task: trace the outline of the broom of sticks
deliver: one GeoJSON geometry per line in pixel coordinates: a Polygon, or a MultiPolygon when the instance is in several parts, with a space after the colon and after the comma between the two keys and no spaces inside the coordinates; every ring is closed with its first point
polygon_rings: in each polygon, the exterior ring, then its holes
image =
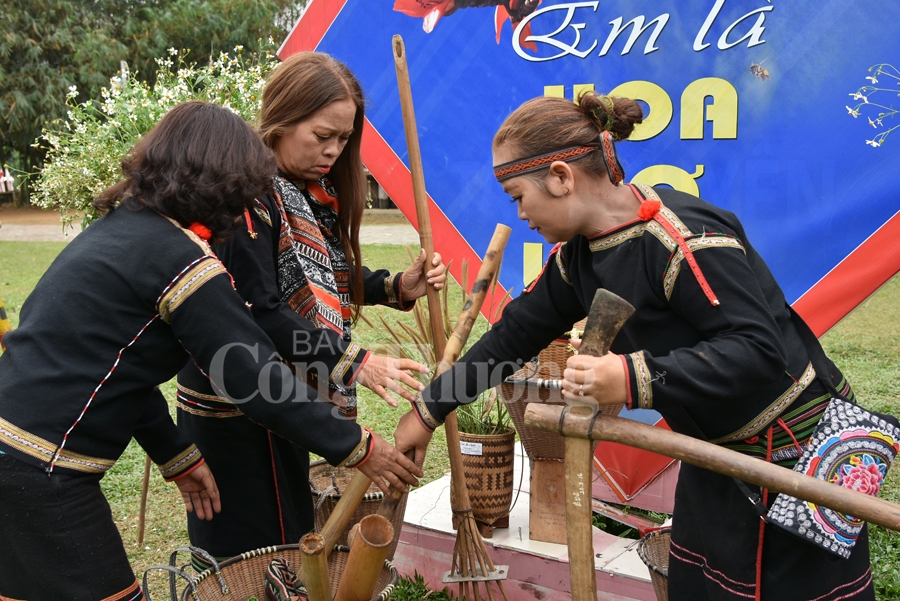
{"type": "MultiPolygon", "coordinates": [[[[468,596],[469,584],[472,584],[472,599],[481,600],[476,579],[482,579],[496,570],[475,522],[465,482],[458,430],[455,413],[451,413],[444,422],[453,482],[450,505],[458,519],[457,536],[451,573],[460,583],[460,594],[468,596]]],[[[426,271],[432,264],[434,251],[427,196],[414,112],[405,47],[401,36],[393,35],[392,44],[409,159],[421,245],[426,251],[426,271]]],[[[466,340],[492,280],[496,277],[496,273],[479,286],[492,251],[491,247],[463,311],[448,347],[445,338],[438,291],[427,286],[427,295],[435,355],[442,358],[436,370],[436,377],[448,369],[459,355],[466,340]],[[476,301],[475,297],[479,297],[477,310],[472,311],[476,301]]],[[[501,254],[510,230],[499,224],[494,238],[505,228],[506,232],[500,248],[493,251],[495,255],[501,254]]],[[[489,582],[486,582],[487,599],[493,600],[489,582]]],[[[497,582],[504,599],[507,599],[501,580],[497,582]]]]}

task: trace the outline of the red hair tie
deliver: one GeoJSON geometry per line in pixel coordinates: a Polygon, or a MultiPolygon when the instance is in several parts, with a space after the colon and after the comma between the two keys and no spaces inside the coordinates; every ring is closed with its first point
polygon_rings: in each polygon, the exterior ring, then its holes
{"type": "Polygon", "coordinates": [[[195,222],[190,225],[188,229],[199,237],[205,241],[210,240],[212,236],[212,232],[209,228],[198,222],[195,222]]]}

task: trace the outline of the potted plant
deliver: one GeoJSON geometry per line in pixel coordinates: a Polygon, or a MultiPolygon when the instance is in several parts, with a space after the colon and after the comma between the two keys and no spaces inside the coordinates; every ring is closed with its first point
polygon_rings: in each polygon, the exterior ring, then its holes
{"type": "Polygon", "coordinates": [[[493,528],[508,528],[514,486],[514,460],[516,432],[512,425],[511,417],[503,402],[499,402],[497,388],[482,393],[478,399],[456,410],[465,477],[474,517],[483,536],[490,539],[493,528]]]}

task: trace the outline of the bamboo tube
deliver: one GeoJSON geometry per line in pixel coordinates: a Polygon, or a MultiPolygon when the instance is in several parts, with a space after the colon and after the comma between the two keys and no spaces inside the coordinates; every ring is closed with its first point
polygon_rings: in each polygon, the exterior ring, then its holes
{"type": "MultiPolygon", "coordinates": [[[[405,47],[401,36],[393,35],[392,44],[400,98],[401,108],[408,151],[420,241],[422,248],[426,251],[425,272],[433,267],[434,248],[432,231],[430,222],[428,202],[423,170],[406,56],[405,47]]],[[[441,311],[439,292],[431,286],[426,286],[426,290],[434,349],[436,358],[442,357],[446,344],[441,311]]]]}
{"type": "Polygon", "coordinates": [[[334,601],[370,601],[373,594],[393,537],[393,527],[386,518],[376,515],[368,515],[362,519],[352,547],[334,601]]]}
{"type": "Polygon", "coordinates": [[[366,493],[371,481],[364,473],[357,471],[345,489],[319,534],[323,537],[325,553],[326,560],[336,543],[347,526],[362,499],[366,493]]]}
{"type": "Polygon", "coordinates": [[[138,544],[142,544],[144,539],[146,514],[146,507],[149,489],[149,483],[151,471],[151,459],[148,454],[145,460],[145,464],[142,483],[139,512],[138,534],[137,538],[138,544]]]}
{"type": "Polygon", "coordinates": [[[321,535],[314,533],[308,533],[301,538],[299,547],[302,554],[303,582],[309,596],[309,601],[332,601],[331,587],[324,541],[321,535]]]}
{"type": "MultiPolygon", "coordinates": [[[[593,546],[591,490],[592,476],[592,446],[590,440],[566,436],[564,459],[566,498],[566,523],[571,593],[574,601],[595,601],[597,592],[593,546]]],[[[602,356],[608,353],[611,344],[621,327],[635,310],[631,305],[619,297],[603,289],[599,289],[594,294],[579,353],[594,356],[602,356]]],[[[590,419],[597,411],[596,404],[567,400],[569,413],[590,419]]]]}
{"type": "Polygon", "coordinates": [[[900,531],[900,505],[848,489],[687,436],[622,418],[600,415],[591,423],[592,418],[569,414],[562,416],[565,407],[533,404],[526,408],[524,419],[527,426],[541,430],[556,432],[568,437],[615,442],[665,455],[714,472],[806,500],[895,531],[900,531]]]}

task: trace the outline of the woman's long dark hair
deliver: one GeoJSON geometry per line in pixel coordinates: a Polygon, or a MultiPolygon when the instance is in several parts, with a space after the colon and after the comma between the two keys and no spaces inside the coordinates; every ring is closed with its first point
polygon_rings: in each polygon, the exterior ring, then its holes
{"type": "Polygon", "coordinates": [[[236,230],[238,219],[255,198],[269,192],[276,169],[273,154],[253,129],[240,116],[225,108],[202,102],[186,102],[171,109],[150,132],[139,141],[121,162],[125,180],[103,191],[92,205],[102,213],[112,210],[120,203],[132,208],[149,207],[177,221],[184,227],[199,223],[209,228],[216,239],[225,239],[236,230]]]}
{"type": "Polygon", "coordinates": [[[351,300],[354,306],[353,313],[354,320],[364,301],[361,252],[359,242],[359,232],[367,195],[367,187],[364,170],[360,155],[361,140],[364,123],[364,98],[358,81],[344,64],[326,54],[315,52],[300,52],[289,57],[270,74],[264,90],[258,127],[263,140],[269,147],[274,148],[276,141],[298,124],[321,108],[335,101],[350,99],[357,106],[353,124],[354,129],[340,155],[335,162],[328,177],[336,190],[340,205],[338,225],[341,244],[351,269],[351,300]]]}

